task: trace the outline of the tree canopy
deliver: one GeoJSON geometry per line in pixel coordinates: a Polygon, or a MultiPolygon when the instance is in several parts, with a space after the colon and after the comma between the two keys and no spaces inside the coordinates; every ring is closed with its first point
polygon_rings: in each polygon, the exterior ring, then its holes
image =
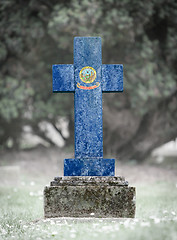
{"type": "Polygon", "coordinates": [[[124,65],[124,94],[105,94],[103,99],[104,147],[106,153],[114,152],[121,158],[142,160],[150,153],[152,149],[172,139],[177,137],[177,127],[176,123],[177,115],[177,37],[176,33],[177,17],[177,4],[175,0],[132,1],[128,0],[119,1],[111,0],[75,0],[69,1],[45,0],[12,0],[0,2],[0,99],[0,142],[2,147],[6,146],[9,138],[13,139],[13,146],[18,147],[21,134],[25,125],[30,125],[35,132],[46,139],[48,139],[39,127],[39,123],[44,120],[51,122],[56,129],[61,133],[56,123],[59,115],[69,119],[71,139],[73,134],[73,94],[52,94],[52,81],[51,68],[52,64],[73,63],[73,36],[102,36],[103,63],[120,63],[124,65]]]}

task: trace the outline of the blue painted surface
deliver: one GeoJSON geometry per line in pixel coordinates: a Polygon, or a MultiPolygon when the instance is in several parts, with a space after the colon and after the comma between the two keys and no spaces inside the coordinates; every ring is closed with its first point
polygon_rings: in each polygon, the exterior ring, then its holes
{"type": "Polygon", "coordinates": [[[64,176],[114,176],[115,174],[115,159],[106,159],[100,158],[102,159],[65,159],[64,162],[64,176]]]}
{"type": "Polygon", "coordinates": [[[53,92],[74,92],[75,88],[74,81],[74,66],[71,64],[67,64],[65,65],[63,64],[59,65],[54,65],[52,66],[53,80],[53,92]]]}
{"type": "Polygon", "coordinates": [[[79,37],[74,39],[74,57],[75,79],[75,158],[77,159],[90,158],[103,157],[103,142],[102,119],[102,94],[101,85],[95,89],[85,90],[81,89],[77,87],[77,83],[83,86],[87,86],[89,87],[95,85],[95,81],[101,83],[101,46],[101,38],[87,38],[79,37]],[[96,78],[93,83],[85,83],[80,79],[79,74],[82,68],[88,66],[90,66],[95,69],[96,73],[97,73],[96,78]]]}
{"type": "Polygon", "coordinates": [[[74,102],[75,108],[75,159],[65,159],[64,164],[64,176],[114,176],[115,166],[115,159],[103,159],[103,141],[102,118],[102,92],[108,92],[123,91],[123,66],[118,64],[112,65],[102,65],[101,41],[101,37],[76,37],[74,40],[74,64],[60,65],[53,65],[53,92],[75,92],[75,98],[74,102]]]}
{"type": "Polygon", "coordinates": [[[123,90],[123,65],[121,64],[106,64],[108,65],[103,64],[102,67],[102,91],[105,92],[118,92],[116,91],[122,92],[123,90]]]}

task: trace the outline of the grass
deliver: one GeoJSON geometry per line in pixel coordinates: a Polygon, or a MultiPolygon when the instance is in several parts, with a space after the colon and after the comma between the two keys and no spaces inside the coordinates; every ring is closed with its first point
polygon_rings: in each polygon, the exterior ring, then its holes
{"type": "Polygon", "coordinates": [[[162,240],[166,239],[177,240],[177,190],[176,183],[168,182],[157,182],[153,184],[148,184],[146,183],[137,185],[137,203],[136,218],[134,219],[118,220],[114,219],[107,221],[103,219],[93,219],[90,221],[74,221],[71,219],[44,220],[43,217],[43,193],[42,193],[44,185],[26,181],[18,188],[10,187],[0,187],[0,239],[37,239],[59,239],[64,240],[75,239],[79,240],[82,239],[86,240],[95,239],[148,239],[162,240]]]}
{"type": "Polygon", "coordinates": [[[122,175],[126,174],[126,180],[130,181],[131,185],[136,187],[136,219],[93,219],[89,220],[65,219],[51,219],[45,220],[43,217],[43,190],[45,185],[55,176],[62,174],[63,160],[66,156],[66,152],[61,154],[59,150],[49,149],[38,150],[16,153],[8,153],[3,155],[0,160],[0,240],[6,239],[25,240],[55,239],[60,240],[68,240],[72,239],[81,240],[110,240],[114,239],[129,240],[133,239],[136,240],[177,240],[177,174],[171,170],[166,165],[162,168],[145,165],[118,164],[117,175],[122,175]],[[4,170],[3,166],[18,166],[14,170],[10,169],[4,170]],[[4,179],[5,184],[2,184],[4,179]]]}

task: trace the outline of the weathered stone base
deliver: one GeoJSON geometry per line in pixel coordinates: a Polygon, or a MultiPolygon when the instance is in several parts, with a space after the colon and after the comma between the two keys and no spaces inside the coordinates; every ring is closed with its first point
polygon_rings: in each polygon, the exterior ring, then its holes
{"type": "Polygon", "coordinates": [[[51,186],[46,186],[44,190],[44,213],[45,217],[49,218],[58,217],[84,217],[121,218],[133,218],[135,215],[135,187],[128,187],[128,182],[122,177],[57,177],[51,182],[51,186]]]}

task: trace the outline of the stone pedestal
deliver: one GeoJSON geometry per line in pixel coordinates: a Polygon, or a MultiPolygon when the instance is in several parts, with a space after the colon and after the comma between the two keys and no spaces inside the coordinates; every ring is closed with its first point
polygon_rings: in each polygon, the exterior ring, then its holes
{"type": "Polygon", "coordinates": [[[50,186],[46,186],[44,190],[44,213],[45,217],[49,218],[58,217],[87,217],[118,218],[133,218],[135,215],[135,187],[129,187],[127,181],[125,181],[124,177],[116,177],[110,176],[106,177],[84,176],[78,177],[74,176],[70,177],[65,176],[63,177],[57,177],[51,182],[50,186]]]}

